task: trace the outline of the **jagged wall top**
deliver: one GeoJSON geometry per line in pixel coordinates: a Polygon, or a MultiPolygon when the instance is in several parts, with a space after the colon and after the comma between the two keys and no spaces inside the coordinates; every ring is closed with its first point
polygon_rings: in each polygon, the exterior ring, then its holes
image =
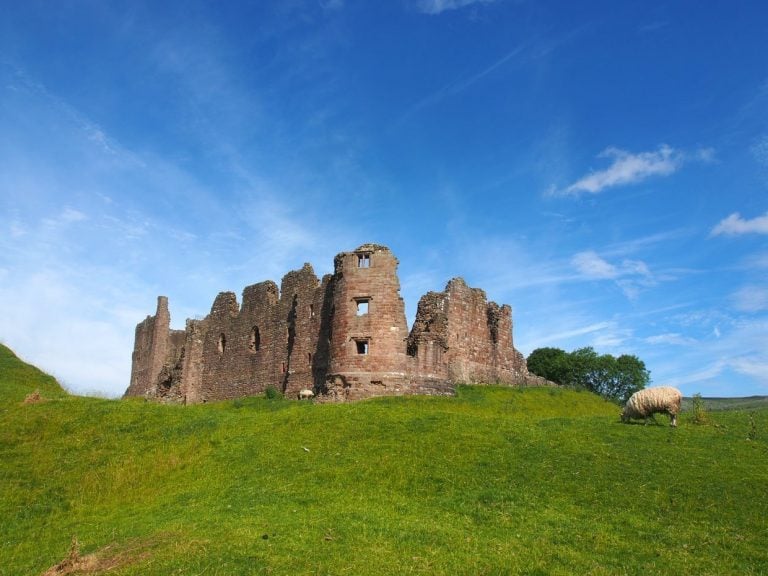
{"type": "Polygon", "coordinates": [[[518,383],[530,380],[522,355],[512,345],[511,307],[487,301],[484,290],[469,287],[460,276],[449,280],[443,292],[430,292],[420,299],[413,328],[408,331],[397,272],[398,260],[387,246],[367,242],[352,251],[338,253],[334,260],[335,273],[318,280],[310,263],[285,275],[279,285],[267,280],[244,288],[241,307],[233,291],[217,294],[209,315],[198,321],[187,322],[185,331],[170,331],[167,299],[160,296],[156,314],[137,325],[131,384],[125,394],[161,397],[193,402],[253,395],[273,386],[290,395],[306,387],[327,398],[356,399],[379,395],[418,393],[450,393],[459,382],[518,383]]]}

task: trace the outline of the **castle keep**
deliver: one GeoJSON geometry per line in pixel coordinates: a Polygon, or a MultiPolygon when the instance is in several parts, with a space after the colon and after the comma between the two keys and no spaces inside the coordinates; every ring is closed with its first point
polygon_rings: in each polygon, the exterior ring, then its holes
{"type": "Polygon", "coordinates": [[[338,253],[334,261],[334,273],[318,279],[309,263],[283,277],[280,288],[270,280],[244,288],[241,306],[233,292],[221,292],[215,299],[210,314],[201,320],[187,320],[185,330],[171,330],[167,297],[159,296],[156,314],[137,324],[130,385],[124,395],[194,403],[260,394],[270,386],[294,398],[302,388],[313,390],[319,399],[342,401],[385,395],[418,394],[451,394],[457,383],[544,384],[548,382],[528,373],[524,357],[513,347],[511,307],[487,301],[484,290],[468,287],[460,277],[449,281],[444,292],[430,292],[420,299],[413,328],[408,332],[397,272],[398,261],[388,248],[368,243],[351,252],[338,253]]]}

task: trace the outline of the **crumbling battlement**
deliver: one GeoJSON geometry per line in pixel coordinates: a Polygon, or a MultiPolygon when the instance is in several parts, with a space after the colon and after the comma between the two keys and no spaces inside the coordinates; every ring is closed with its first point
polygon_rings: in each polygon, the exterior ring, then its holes
{"type": "Polygon", "coordinates": [[[383,395],[416,394],[452,394],[457,383],[500,383],[514,385],[540,385],[549,383],[528,373],[524,357],[513,347],[511,307],[487,301],[485,291],[467,286],[461,278],[451,279],[443,292],[430,292],[420,299],[413,328],[408,332],[397,272],[398,261],[388,248],[368,243],[353,251],[340,253],[334,258],[334,273],[318,279],[309,263],[285,275],[279,289],[272,280],[245,287],[240,305],[234,292],[220,292],[209,313],[203,320],[187,320],[185,330],[171,330],[167,297],[159,296],[156,314],[137,324],[130,384],[124,395],[193,403],[255,395],[273,387],[292,398],[302,389],[312,389],[321,400],[344,401],[383,395]]]}

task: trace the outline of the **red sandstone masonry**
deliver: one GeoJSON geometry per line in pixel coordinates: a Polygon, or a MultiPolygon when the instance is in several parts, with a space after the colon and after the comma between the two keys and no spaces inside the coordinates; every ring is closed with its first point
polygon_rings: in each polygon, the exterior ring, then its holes
{"type": "Polygon", "coordinates": [[[487,301],[484,291],[468,287],[460,277],[450,281],[443,292],[430,292],[420,300],[414,325],[409,335],[397,272],[398,261],[387,247],[368,243],[351,252],[337,254],[333,273],[319,281],[309,264],[284,276],[279,289],[271,280],[244,288],[241,307],[234,293],[219,293],[208,316],[201,320],[188,320],[184,331],[171,331],[167,299],[159,296],[156,316],[149,316],[136,327],[131,382],[124,396],[139,396],[193,403],[255,395],[273,387],[293,398],[304,388],[315,390],[321,400],[344,401],[383,395],[416,394],[451,394],[457,383],[496,383],[527,385],[550,384],[529,374],[523,356],[513,347],[511,307],[487,301]]]}

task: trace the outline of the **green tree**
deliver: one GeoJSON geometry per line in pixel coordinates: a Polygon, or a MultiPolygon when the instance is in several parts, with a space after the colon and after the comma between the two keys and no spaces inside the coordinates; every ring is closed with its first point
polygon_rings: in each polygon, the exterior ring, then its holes
{"type": "Polygon", "coordinates": [[[558,384],[589,390],[615,401],[624,402],[635,392],[645,387],[650,381],[650,373],[640,359],[633,355],[623,355],[616,358],[609,354],[599,355],[592,347],[584,347],[568,353],[556,348],[542,348],[533,351],[528,359],[528,367],[529,371],[558,384]]]}
{"type": "Polygon", "coordinates": [[[634,355],[620,355],[616,360],[615,374],[606,395],[611,398],[619,401],[624,402],[634,393],[646,387],[650,382],[650,371],[647,370],[644,362],[634,355]]]}
{"type": "Polygon", "coordinates": [[[568,355],[564,350],[557,348],[546,347],[534,350],[527,359],[528,370],[532,373],[547,379],[555,383],[565,385],[568,371],[568,355]]]}
{"type": "Polygon", "coordinates": [[[600,358],[593,348],[589,347],[584,347],[567,354],[567,376],[565,384],[571,387],[585,389],[596,392],[598,391],[599,383],[600,358]]]}

